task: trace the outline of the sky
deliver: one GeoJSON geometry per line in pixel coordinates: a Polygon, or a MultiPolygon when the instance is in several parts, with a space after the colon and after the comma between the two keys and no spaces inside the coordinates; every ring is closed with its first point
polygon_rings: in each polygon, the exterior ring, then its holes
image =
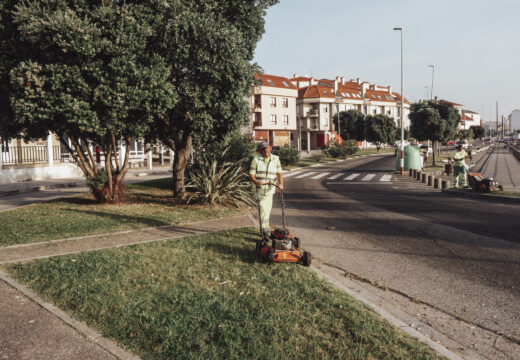
{"type": "Polygon", "coordinates": [[[257,45],[254,61],[260,65],[267,74],[289,77],[296,75],[332,79],[341,75],[348,79],[357,79],[385,86],[391,85],[393,91],[401,92],[401,39],[399,31],[393,31],[394,27],[403,27],[404,97],[413,102],[431,96],[432,80],[432,68],[427,65],[434,65],[433,96],[461,104],[467,109],[481,114],[484,121],[495,121],[497,101],[499,116],[508,114],[515,109],[520,109],[520,0],[356,0],[282,0],[268,10],[265,19],[265,33],[257,45]]]}

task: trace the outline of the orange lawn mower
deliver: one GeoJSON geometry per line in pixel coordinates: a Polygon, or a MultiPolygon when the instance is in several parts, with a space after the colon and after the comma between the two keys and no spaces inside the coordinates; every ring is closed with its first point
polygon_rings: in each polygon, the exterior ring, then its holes
{"type": "MultiPolygon", "coordinates": [[[[298,263],[309,267],[311,263],[311,253],[303,250],[299,248],[300,242],[298,237],[294,237],[292,233],[287,229],[285,227],[285,218],[284,209],[283,190],[280,190],[282,215],[282,228],[275,228],[267,239],[262,230],[262,221],[260,209],[259,197],[257,195],[257,200],[259,219],[261,240],[256,240],[256,250],[265,261],[269,263],[278,262],[286,262],[298,263]],[[271,240],[271,244],[269,244],[269,240],[271,240]]],[[[278,187],[278,185],[271,183],[265,185],[273,185],[278,187]]]]}

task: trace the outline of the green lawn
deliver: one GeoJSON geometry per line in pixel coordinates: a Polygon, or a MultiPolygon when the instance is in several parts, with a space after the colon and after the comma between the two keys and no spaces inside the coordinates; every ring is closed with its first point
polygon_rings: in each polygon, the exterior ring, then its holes
{"type": "Polygon", "coordinates": [[[186,238],[83,253],[2,266],[13,276],[67,312],[145,359],[415,359],[440,359],[429,348],[390,325],[371,310],[320,278],[309,269],[296,264],[279,264],[267,265],[261,262],[255,252],[256,229],[247,228],[186,238]]]}
{"type": "Polygon", "coordinates": [[[0,246],[36,242],[71,237],[106,233],[132,229],[136,229],[204,220],[234,215],[238,213],[240,209],[213,208],[191,205],[180,205],[173,202],[172,192],[170,188],[171,178],[167,178],[127,186],[127,202],[120,205],[96,205],[94,198],[90,194],[74,197],[65,198],[0,213],[0,246]]]}

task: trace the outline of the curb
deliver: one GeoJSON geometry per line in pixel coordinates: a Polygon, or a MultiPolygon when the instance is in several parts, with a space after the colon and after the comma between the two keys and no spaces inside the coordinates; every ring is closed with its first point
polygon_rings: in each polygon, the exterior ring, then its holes
{"type": "Polygon", "coordinates": [[[106,338],[96,331],[85,325],[85,324],[74,319],[62,310],[52,304],[46,302],[26,287],[20,284],[10,277],[0,269],[0,279],[23,294],[44,309],[48,311],[71,327],[79,333],[83,335],[87,340],[96,344],[111,354],[118,359],[129,360],[138,360],[141,359],[121,347],[114,342],[106,338]]]}
{"type": "MultiPolygon", "coordinates": [[[[360,289],[354,290],[354,286],[349,287],[339,282],[322,270],[314,266],[311,266],[311,270],[321,277],[328,281],[338,288],[345,292],[356,300],[360,301],[368,306],[393,325],[399,329],[414,337],[420,341],[427,344],[432,349],[441,355],[451,360],[463,360],[460,356],[454,353],[442,345],[434,341],[430,338],[411,326],[406,324],[404,321],[396,317],[380,307],[366,297],[361,294],[362,292],[360,289]]],[[[382,300],[375,295],[372,295],[375,301],[381,302],[382,300]]],[[[416,324],[421,323],[418,319],[414,319],[416,324]]],[[[477,355],[474,359],[483,359],[477,355]]],[[[345,278],[344,280],[348,282],[350,281],[345,278]]]]}
{"type": "Polygon", "coordinates": [[[443,189],[442,192],[448,194],[461,197],[470,198],[498,203],[511,204],[520,204],[520,198],[504,196],[496,195],[498,196],[490,195],[486,195],[481,193],[475,192],[468,192],[452,189],[443,189]]]}
{"type": "Polygon", "coordinates": [[[22,186],[21,189],[10,190],[4,191],[0,191],[0,197],[4,197],[16,195],[24,193],[28,193],[48,190],[57,189],[70,188],[82,186],[84,184],[84,180],[79,181],[53,184],[48,185],[36,186],[31,187],[27,186],[26,187],[22,186]]]}

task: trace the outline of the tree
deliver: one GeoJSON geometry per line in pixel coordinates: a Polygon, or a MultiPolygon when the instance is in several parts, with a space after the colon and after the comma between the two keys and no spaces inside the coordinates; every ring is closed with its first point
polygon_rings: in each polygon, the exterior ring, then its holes
{"type": "Polygon", "coordinates": [[[460,129],[457,133],[457,137],[462,140],[465,140],[473,138],[474,134],[472,130],[473,129],[460,129]]]}
{"type": "Polygon", "coordinates": [[[50,132],[56,133],[86,177],[98,203],[123,201],[124,189],[122,182],[129,165],[129,151],[121,162],[117,155],[117,142],[122,138],[126,144],[147,134],[153,121],[164,116],[167,109],[172,108],[175,98],[170,78],[170,67],[158,53],[150,51],[149,43],[156,17],[151,5],[155,1],[109,1],[97,2],[49,0],[35,2],[4,1],[0,3],[3,19],[1,51],[6,51],[12,58],[0,68],[0,79],[9,79],[8,85],[2,84],[2,96],[9,94],[9,104],[1,102],[0,128],[7,129],[5,136],[20,134],[27,138],[43,138],[50,132]],[[105,158],[104,170],[97,165],[90,147],[93,143],[100,145],[105,158]],[[11,121],[12,127],[4,127],[11,121]]]}
{"type": "Polygon", "coordinates": [[[485,129],[483,126],[473,125],[475,126],[470,126],[471,131],[472,130],[474,139],[479,139],[481,140],[485,135],[485,129]]]}
{"type": "Polygon", "coordinates": [[[338,115],[340,120],[340,136],[345,140],[356,140],[361,141],[365,139],[365,133],[364,124],[365,116],[361,111],[350,109],[352,110],[343,111],[339,113],[334,116],[334,123],[336,128],[338,128],[338,115]]]}
{"type": "Polygon", "coordinates": [[[378,114],[380,115],[370,115],[365,118],[365,128],[366,140],[375,144],[378,152],[383,144],[393,144],[396,139],[396,125],[393,119],[385,115],[378,114]]]}
{"type": "Polygon", "coordinates": [[[178,94],[179,100],[166,116],[156,121],[150,138],[157,137],[175,152],[173,168],[173,188],[175,198],[181,198],[185,195],[184,176],[185,170],[193,145],[222,140],[249,121],[247,98],[254,79],[254,73],[259,71],[258,67],[251,63],[256,45],[264,30],[264,17],[266,8],[278,2],[274,0],[232,0],[223,2],[216,0],[170,0],[158,3],[156,11],[158,24],[155,31],[154,46],[158,49],[164,49],[171,69],[170,80],[178,94]]]}
{"type": "Polygon", "coordinates": [[[443,141],[455,137],[460,120],[460,116],[456,109],[451,103],[445,101],[429,100],[411,104],[410,118],[411,122],[410,130],[411,136],[421,141],[429,140],[433,140],[433,166],[436,166],[436,158],[439,141],[443,141]]]}

